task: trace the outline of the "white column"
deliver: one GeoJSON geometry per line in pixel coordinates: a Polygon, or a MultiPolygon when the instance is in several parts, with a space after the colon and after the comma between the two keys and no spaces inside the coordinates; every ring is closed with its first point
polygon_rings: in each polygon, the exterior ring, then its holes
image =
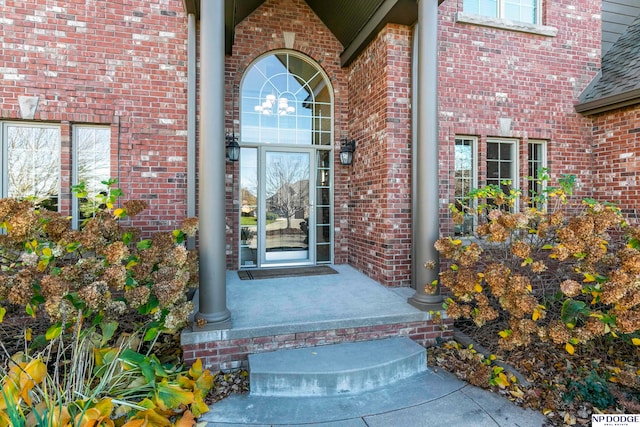
{"type": "Polygon", "coordinates": [[[231,314],[227,307],[226,296],[226,249],[225,175],[224,90],[225,66],[224,0],[206,0],[201,2],[200,35],[200,129],[199,152],[199,219],[200,223],[199,240],[200,271],[199,298],[199,307],[195,319],[206,321],[205,329],[228,329],[231,325],[231,314]]]}

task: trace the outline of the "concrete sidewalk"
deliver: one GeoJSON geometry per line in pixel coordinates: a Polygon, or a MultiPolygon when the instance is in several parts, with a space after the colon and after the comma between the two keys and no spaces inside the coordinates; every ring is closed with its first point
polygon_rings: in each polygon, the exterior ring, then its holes
{"type": "Polygon", "coordinates": [[[206,427],[273,426],[307,426],[311,425],[333,427],[445,427],[469,426],[478,427],[500,426],[509,427],[543,427],[547,420],[541,413],[521,408],[499,395],[470,385],[441,370],[428,369],[427,371],[382,389],[355,395],[335,397],[271,397],[244,395],[233,395],[213,405],[210,411],[200,418],[198,422],[207,422],[206,427]]]}

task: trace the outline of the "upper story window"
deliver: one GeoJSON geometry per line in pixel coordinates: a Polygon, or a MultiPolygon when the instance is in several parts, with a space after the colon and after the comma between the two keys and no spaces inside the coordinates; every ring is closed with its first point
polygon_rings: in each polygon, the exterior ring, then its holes
{"type": "Polygon", "coordinates": [[[252,64],[243,78],[241,90],[241,125],[240,140],[244,143],[287,144],[294,145],[323,145],[330,146],[332,142],[332,103],[330,86],[325,73],[315,64],[301,55],[291,52],[276,52],[262,57],[252,64]]]}
{"type": "Polygon", "coordinates": [[[463,9],[465,13],[509,20],[533,24],[540,24],[540,4],[541,0],[464,0],[463,9]]]}

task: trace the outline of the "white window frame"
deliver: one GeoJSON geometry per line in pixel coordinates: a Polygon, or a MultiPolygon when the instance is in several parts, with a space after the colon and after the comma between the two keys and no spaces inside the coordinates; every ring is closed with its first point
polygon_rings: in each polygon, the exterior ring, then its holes
{"type": "MultiPolygon", "coordinates": [[[[76,185],[80,183],[79,174],[79,161],[81,154],[79,150],[80,142],[79,138],[81,131],[86,129],[97,130],[97,129],[109,131],[109,135],[108,164],[109,171],[111,171],[110,152],[111,148],[110,144],[111,136],[111,127],[108,125],[73,124],[72,129],[72,147],[73,155],[71,169],[72,167],[72,185],[76,185]]],[[[71,208],[72,212],[72,227],[76,230],[79,226],[80,213],[79,208],[79,200],[75,193],[72,196],[72,204],[71,208]]],[[[105,178],[108,179],[112,177],[110,176],[105,178]]]]}
{"type": "MultiPolygon", "coordinates": [[[[476,15],[507,21],[520,22],[531,25],[541,25],[542,15],[541,11],[542,9],[542,0],[533,0],[535,9],[534,22],[523,21],[519,20],[510,19],[505,17],[505,6],[508,0],[496,0],[496,15],[486,15],[480,12],[476,15]]],[[[463,11],[466,13],[468,11],[463,11]]]]}
{"type": "MultiPolygon", "coordinates": [[[[456,148],[459,142],[463,142],[470,143],[471,149],[471,178],[469,190],[477,188],[478,162],[478,138],[474,136],[457,135],[454,142],[454,204],[459,199],[469,198],[462,195],[457,195],[456,192],[458,179],[455,175],[457,171],[456,161],[457,161],[456,156],[457,152],[456,148]]],[[[475,215],[471,215],[470,217],[473,222],[471,226],[471,233],[459,232],[453,232],[457,235],[471,235],[477,226],[475,215]]],[[[475,208],[475,202],[472,201],[470,207],[475,208]]]]}
{"type": "MultiPolygon", "coordinates": [[[[540,169],[544,169],[547,168],[547,141],[543,140],[528,140],[527,146],[528,180],[528,192],[527,196],[531,198],[532,182],[533,180],[537,179],[537,173],[532,173],[534,163],[538,163],[540,169]],[[532,159],[530,153],[532,147],[537,147],[541,150],[539,159],[532,159]]],[[[542,181],[540,191],[542,192],[546,189],[547,183],[542,181]]],[[[543,204],[537,207],[540,209],[545,209],[547,204],[543,204]]],[[[531,201],[528,206],[533,207],[531,201]]]]}
{"type": "MultiPolygon", "coordinates": [[[[509,144],[510,146],[511,164],[512,162],[511,175],[509,178],[502,177],[498,178],[497,183],[501,186],[501,182],[505,180],[511,180],[511,188],[518,191],[520,187],[519,184],[519,142],[517,139],[495,138],[488,138],[486,142],[487,146],[485,162],[486,174],[486,184],[494,184],[496,180],[495,178],[489,178],[488,173],[488,165],[490,160],[495,160],[502,161],[502,159],[489,159],[488,154],[488,145],[493,143],[502,144],[509,144]]],[[[516,198],[512,211],[516,213],[519,209],[519,198],[516,198]]]]}
{"type": "Polygon", "coordinates": [[[488,27],[495,28],[503,30],[519,32],[538,35],[546,37],[556,37],[558,33],[558,28],[546,25],[542,25],[542,19],[543,1],[539,0],[537,8],[536,19],[536,23],[529,23],[520,21],[516,21],[503,18],[476,14],[463,11],[456,12],[455,17],[455,22],[488,27]]]}
{"type": "Polygon", "coordinates": [[[0,154],[0,163],[2,166],[2,174],[0,178],[0,197],[5,198],[9,196],[9,166],[8,162],[9,154],[9,146],[7,138],[9,133],[8,128],[12,127],[39,128],[54,129],[58,131],[58,143],[56,156],[58,160],[57,162],[58,188],[58,211],[60,210],[61,184],[61,162],[60,158],[61,148],[61,129],[59,125],[39,122],[24,122],[9,121],[1,123],[0,130],[0,143],[1,147],[0,154]]]}

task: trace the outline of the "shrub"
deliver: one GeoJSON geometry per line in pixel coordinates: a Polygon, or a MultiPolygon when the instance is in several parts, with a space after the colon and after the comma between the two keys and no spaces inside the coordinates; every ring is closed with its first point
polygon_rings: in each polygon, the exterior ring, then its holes
{"type": "MultiPolygon", "coordinates": [[[[93,426],[186,425],[192,425],[194,417],[207,410],[203,400],[213,383],[213,376],[198,361],[189,370],[176,363],[164,363],[154,353],[154,345],[162,332],[174,332],[184,326],[194,307],[186,295],[198,284],[197,252],[185,249],[185,239],[197,232],[197,219],[186,219],[181,228],[172,232],[161,232],[142,239],[140,230],[124,226],[122,221],[139,213],[147,207],[143,201],[130,200],[116,206],[122,194],[112,179],[104,183],[107,189],[91,203],[85,203],[83,215],[88,216],[79,230],[71,229],[69,219],[28,201],[7,198],[0,201],[0,268],[0,323],[7,312],[7,307],[22,307],[27,315],[47,322],[42,334],[34,337],[31,329],[24,329],[24,351],[8,354],[0,369],[0,426],[61,425],[93,426]]],[[[73,188],[79,199],[87,198],[82,184],[73,188]]]]}
{"type": "MultiPolygon", "coordinates": [[[[120,222],[127,217],[133,217],[146,208],[146,203],[136,200],[125,201],[120,208],[114,205],[123,192],[114,187],[115,182],[107,181],[108,191],[103,195],[91,217],[84,222],[80,230],[71,229],[69,220],[58,213],[43,209],[29,201],[21,201],[9,198],[0,200],[0,227],[7,233],[0,236],[0,267],[3,273],[0,277],[0,304],[12,304],[25,307],[27,315],[34,316],[41,309],[57,330],[74,323],[79,309],[85,319],[117,319],[137,313],[153,320],[150,325],[152,331],[175,330],[183,326],[193,307],[186,297],[188,289],[198,286],[197,252],[186,250],[184,243],[186,237],[195,235],[198,220],[192,218],[185,220],[181,229],[172,232],[156,233],[148,239],[140,239],[140,230],[121,226],[120,222]]],[[[82,185],[74,188],[79,197],[84,195],[82,185]]],[[[5,314],[6,308],[0,307],[0,314],[5,314]]]]}
{"type": "Polygon", "coordinates": [[[548,189],[532,198],[531,206],[519,212],[511,211],[521,195],[517,190],[504,191],[509,185],[483,187],[472,192],[469,199],[478,206],[451,207],[454,220],[460,222],[473,215],[478,224],[475,235],[468,239],[445,237],[436,241],[436,248],[442,257],[450,262],[451,268],[440,273],[439,282],[454,294],[444,304],[451,318],[469,318],[479,327],[498,318],[507,319],[509,327],[500,331],[500,346],[507,350],[532,344],[535,340],[550,341],[565,348],[572,355],[577,345],[588,343],[595,339],[620,340],[640,346],[640,228],[628,226],[617,206],[587,198],[576,213],[562,208],[571,193],[572,177],[564,177],[560,187],[548,189]],[[548,212],[543,206],[554,206],[548,212]]]}

